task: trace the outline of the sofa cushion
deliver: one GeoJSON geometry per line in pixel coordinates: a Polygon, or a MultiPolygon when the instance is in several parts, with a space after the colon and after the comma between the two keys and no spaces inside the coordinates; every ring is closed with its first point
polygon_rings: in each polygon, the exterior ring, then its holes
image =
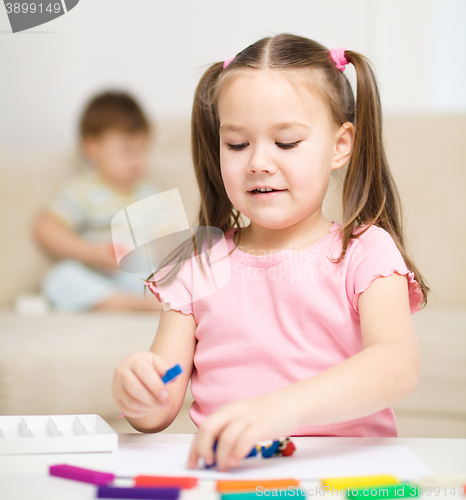
{"type": "Polygon", "coordinates": [[[150,348],[158,326],[160,313],[136,313],[94,312],[83,314],[62,314],[56,313],[40,316],[20,316],[10,311],[1,311],[0,317],[0,415],[29,414],[63,414],[96,413],[107,419],[115,418],[119,412],[112,399],[111,384],[115,366],[133,352],[146,351],[150,348]]]}

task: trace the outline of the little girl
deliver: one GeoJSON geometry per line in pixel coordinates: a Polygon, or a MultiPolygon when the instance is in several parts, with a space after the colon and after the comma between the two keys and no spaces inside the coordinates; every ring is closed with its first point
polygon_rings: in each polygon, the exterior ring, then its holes
{"type": "MultiPolygon", "coordinates": [[[[192,294],[198,256],[174,267],[170,282],[164,282],[161,267],[146,284],[165,307],[151,351],[134,354],[116,367],[113,384],[114,399],[135,429],[145,432],[159,432],[171,424],[181,408],[189,380],[194,400],[189,414],[199,429],[192,444],[188,465],[193,468],[201,456],[207,465],[214,461],[213,444],[218,440],[215,458],[219,470],[228,470],[246,456],[257,441],[285,436],[359,436],[397,437],[397,425],[391,405],[413,392],[419,383],[420,359],[418,341],[411,315],[427,304],[428,287],[405,251],[399,198],[383,149],[381,106],[376,81],[368,60],[360,54],[346,49],[328,49],[316,42],[290,33],[259,40],[229,60],[211,65],[202,77],[195,94],[192,119],[192,154],[201,196],[198,229],[212,228],[224,236],[231,272],[228,282],[209,293],[192,294]],[[345,167],[342,224],[328,220],[321,211],[332,171],[345,167]],[[164,385],[160,377],[177,362],[185,372],[170,384],[164,385]],[[357,102],[344,72],[346,63],[354,66],[357,78],[357,102]],[[239,222],[242,213],[251,221],[245,228],[239,222]]],[[[205,277],[216,268],[212,259],[202,266],[205,277]]]]}

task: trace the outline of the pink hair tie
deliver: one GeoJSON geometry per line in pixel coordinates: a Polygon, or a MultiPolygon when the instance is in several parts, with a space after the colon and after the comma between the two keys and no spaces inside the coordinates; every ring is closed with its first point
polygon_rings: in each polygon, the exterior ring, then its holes
{"type": "Polygon", "coordinates": [[[234,58],[235,56],[231,58],[224,61],[223,65],[223,69],[225,69],[234,58]]]}
{"type": "Polygon", "coordinates": [[[349,63],[349,62],[345,57],[345,48],[332,48],[330,51],[330,55],[333,60],[335,63],[336,68],[343,72],[345,68],[345,65],[349,63]]]}

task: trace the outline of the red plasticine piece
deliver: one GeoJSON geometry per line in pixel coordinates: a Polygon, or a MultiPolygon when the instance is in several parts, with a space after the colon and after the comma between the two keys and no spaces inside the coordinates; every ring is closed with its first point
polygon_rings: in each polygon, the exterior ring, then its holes
{"type": "Polygon", "coordinates": [[[280,442],[279,447],[279,452],[284,456],[292,456],[296,448],[294,444],[290,439],[291,438],[286,438],[280,442]]]}

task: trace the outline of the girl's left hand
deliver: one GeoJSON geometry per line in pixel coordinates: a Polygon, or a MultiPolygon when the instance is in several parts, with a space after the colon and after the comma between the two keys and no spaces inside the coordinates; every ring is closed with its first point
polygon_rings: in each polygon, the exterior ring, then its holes
{"type": "Polygon", "coordinates": [[[206,465],[211,465],[215,460],[218,470],[225,471],[239,464],[242,459],[247,456],[258,441],[268,439],[275,439],[279,437],[290,436],[300,424],[298,410],[298,405],[296,401],[290,401],[290,397],[282,390],[251,399],[226,404],[211,415],[201,424],[193,442],[189,457],[188,468],[194,468],[197,464],[199,458],[203,458],[206,465]],[[214,443],[218,440],[215,455],[213,449],[214,443]]]}

